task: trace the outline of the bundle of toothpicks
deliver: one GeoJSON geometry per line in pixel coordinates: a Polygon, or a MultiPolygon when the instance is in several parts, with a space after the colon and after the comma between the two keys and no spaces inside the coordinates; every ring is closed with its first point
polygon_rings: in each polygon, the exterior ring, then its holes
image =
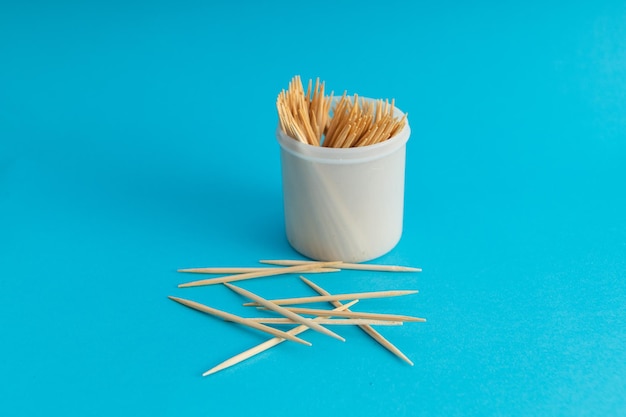
{"type": "Polygon", "coordinates": [[[334,93],[325,96],[325,84],[317,78],[314,87],[311,79],[305,92],[300,75],[295,75],[290,82],[288,89],[280,91],[276,102],[281,130],[294,139],[309,145],[336,148],[348,148],[372,145],[382,142],[396,135],[406,124],[406,112],[401,118],[395,117],[395,100],[366,100],[355,94],[351,98],[345,90],[340,98],[334,99],[334,93]]]}
{"type": "Polygon", "coordinates": [[[420,268],[402,266],[346,263],[338,261],[329,262],[286,260],[261,260],[260,263],[270,265],[262,267],[215,267],[179,269],[178,272],[201,274],[222,274],[223,276],[187,282],[177,286],[183,288],[221,284],[250,301],[243,304],[264,311],[271,311],[280,317],[244,317],[208,306],[191,300],[169,295],[170,299],[191,308],[228,321],[249,327],[273,336],[271,339],[236,355],[220,363],[202,374],[206,376],[230,367],[286,341],[290,341],[310,346],[311,343],[297,336],[310,329],[345,342],[343,337],[326,327],[334,325],[356,325],[382,346],[407,363],[413,365],[412,361],[394,345],[382,336],[373,326],[401,325],[406,322],[426,322],[424,318],[410,316],[399,314],[384,314],[349,310],[362,299],[403,296],[417,293],[417,290],[398,290],[332,294],[304,276],[299,278],[319,295],[281,299],[268,299],[231,283],[233,282],[272,276],[302,273],[327,273],[348,270],[399,272],[421,272],[420,268]],[[333,309],[299,307],[298,304],[331,303],[333,309]],[[271,325],[298,325],[287,332],[271,325]]]}

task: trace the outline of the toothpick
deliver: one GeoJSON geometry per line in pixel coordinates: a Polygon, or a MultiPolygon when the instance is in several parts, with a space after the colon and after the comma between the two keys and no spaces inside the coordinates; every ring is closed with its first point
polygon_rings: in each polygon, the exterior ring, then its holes
{"type": "MultiPolygon", "coordinates": [[[[316,320],[316,323],[324,325],[363,325],[367,324],[370,325],[393,326],[403,325],[403,322],[399,321],[373,320],[371,319],[330,319],[316,320]]],[[[277,318],[259,317],[257,318],[248,318],[246,319],[265,324],[298,324],[289,318],[277,318]]]]}
{"type": "MultiPolygon", "coordinates": [[[[325,296],[317,296],[301,297],[282,299],[278,299],[268,300],[275,304],[280,305],[287,305],[334,301],[343,300],[378,298],[401,296],[405,295],[414,294],[418,292],[417,290],[393,290],[391,291],[381,291],[356,293],[336,294],[325,296]]],[[[245,303],[244,306],[254,306],[259,305],[256,303],[245,303]]]]}
{"type": "Polygon", "coordinates": [[[322,267],[341,265],[341,261],[336,261],[334,262],[325,262],[314,264],[302,264],[293,266],[276,268],[270,268],[266,270],[233,275],[190,282],[178,285],[179,288],[200,286],[237,281],[256,278],[292,273],[297,272],[301,272],[322,267]]]}
{"type": "MultiPolygon", "coordinates": [[[[412,366],[414,365],[412,361],[394,345],[371,326],[367,325],[361,325],[360,328],[371,337],[380,344],[395,355],[407,363],[412,366]]],[[[322,295],[329,295],[331,294],[321,287],[304,277],[300,278],[315,291],[322,295]]],[[[330,303],[337,309],[344,306],[340,301],[334,301],[330,303]]],[[[349,309],[345,309],[345,311],[349,311],[349,309]]]]}
{"type": "MultiPolygon", "coordinates": [[[[202,374],[204,377],[232,366],[267,350],[285,341],[285,339],[279,337],[275,337],[236,355],[219,364],[202,374]]],[[[294,336],[309,330],[309,327],[305,325],[301,325],[285,332],[294,336]]],[[[357,303],[358,299],[335,308],[333,311],[339,311],[347,309],[357,303]]],[[[321,316],[311,320],[317,321],[325,318],[321,316]]]]}
{"type": "MultiPolygon", "coordinates": [[[[364,318],[378,320],[398,321],[407,322],[423,322],[427,321],[423,318],[408,316],[404,315],[386,314],[366,312],[343,311],[330,315],[332,316],[352,318],[364,318]]],[[[302,314],[320,315],[328,311],[323,309],[306,308],[296,307],[284,307],[284,309],[290,312],[302,314]]]]}
{"type": "Polygon", "coordinates": [[[271,334],[278,337],[311,346],[311,343],[302,339],[298,338],[293,335],[251,320],[226,312],[192,301],[172,296],[171,296],[167,296],[172,300],[191,308],[201,311],[205,313],[219,317],[228,321],[239,323],[271,334]]]}
{"type": "Polygon", "coordinates": [[[279,306],[251,292],[240,287],[238,287],[228,283],[224,283],[227,287],[245,297],[257,302],[262,306],[294,321],[308,326],[317,331],[342,341],[346,341],[344,338],[316,323],[311,319],[303,317],[285,308],[279,306]]]}
{"type": "MultiPolygon", "coordinates": [[[[270,271],[268,270],[277,269],[274,267],[203,267],[199,268],[192,268],[178,269],[177,272],[186,273],[213,274],[233,274],[257,272],[270,271]]],[[[337,268],[326,268],[322,267],[313,269],[307,271],[307,273],[317,273],[338,272],[341,270],[337,268]]]]}
{"type": "MultiPolygon", "coordinates": [[[[404,266],[390,265],[361,264],[357,263],[342,263],[336,267],[342,269],[362,270],[373,271],[402,272],[421,272],[422,268],[417,268],[404,266]]],[[[265,264],[289,266],[297,265],[314,264],[318,263],[318,261],[283,260],[282,260],[261,260],[258,262],[265,264]]]]}

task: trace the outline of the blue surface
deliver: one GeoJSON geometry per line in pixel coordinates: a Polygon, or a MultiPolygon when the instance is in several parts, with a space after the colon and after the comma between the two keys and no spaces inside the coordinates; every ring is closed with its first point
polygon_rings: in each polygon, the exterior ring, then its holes
{"type": "MultiPolygon", "coordinates": [[[[197,415],[596,416],[626,415],[626,100],[626,7],[620,2],[584,2],[555,5],[482,2],[469,6],[459,2],[298,3],[132,2],[17,2],[0,4],[0,338],[0,415],[5,416],[197,415]],[[393,98],[408,113],[413,133],[408,145],[405,233],[398,247],[376,262],[421,266],[424,273],[402,275],[348,272],[309,276],[332,293],[414,287],[420,294],[393,300],[362,301],[362,308],[424,316],[429,322],[380,330],[416,363],[410,368],[356,329],[341,329],[345,344],[313,332],[304,335],[314,347],[286,344],[206,379],[199,374],[226,358],[266,339],[263,335],[186,309],[165,298],[174,294],[237,312],[241,299],[222,287],[175,288],[187,278],[174,271],[183,266],[253,266],[259,258],[297,258],[284,237],[278,146],[275,140],[275,97],[295,74],[325,79],[330,90],[393,98]]],[[[294,275],[252,281],[241,286],[269,297],[311,293],[294,275]]]]}

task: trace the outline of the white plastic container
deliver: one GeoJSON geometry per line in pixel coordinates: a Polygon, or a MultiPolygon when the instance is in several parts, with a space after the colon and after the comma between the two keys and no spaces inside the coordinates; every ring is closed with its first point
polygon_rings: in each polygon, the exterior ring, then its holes
{"type": "MultiPolygon", "coordinates": [[[[317,260],[360,262],[373,259],[385,254],[395,247],[402,235],[406,144],[410,135],[410,128],[407,122],[402,130],[392,138],[374,145],[350,148],[330,148],[308,145],[288,136],[278,127],[277,138],[281,148],[281,157],[286,238],[294,249],[309,258],[317,260]]],[[[395,117],[402,117],[403,113],[395,108],[395,117]]]]}

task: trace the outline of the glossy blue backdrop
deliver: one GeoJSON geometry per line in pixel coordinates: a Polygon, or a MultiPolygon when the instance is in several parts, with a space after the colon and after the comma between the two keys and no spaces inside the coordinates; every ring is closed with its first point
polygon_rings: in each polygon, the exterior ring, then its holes
{"type": "MultiPolygon", "coordinates": [[[[205,415],[586,416],[626,416],[626,167],[626,8],[622,2],[473,2],[309,2],[24,2],[0,4],[0,353],[0,414],[4,416],[205,415]],[[408,113],[413,133],[408,145],[405,232],[398,247],[376,262],[422,266],[424,273],[402,275],[348,272],[309,276],[332,292],[417,288],[420,294],[393,300],[363,301],[361,308],[426,316],[429,322],[380,330],[416,363],[410,368],[356,329],[341,329],[346,344],[314,333],[307,336],[313,348],[288,343],[206,379],[199,374],[222,360],[266,339],[263,335],[196,313],[166,299],[171,293],[237,312],[241,299],[220,286],[178,290],[175,285],[186,280],[175,268],[197,266],[253,266],[259,258],[297,258],[284,238],[278,146],[275,139],[275,97],[294,74],[325,79],[330,90],[393,98],[408,113]]],[[[258,280],[241,285],[269,297],[311,293],[294,275],[258,280]]]]}

